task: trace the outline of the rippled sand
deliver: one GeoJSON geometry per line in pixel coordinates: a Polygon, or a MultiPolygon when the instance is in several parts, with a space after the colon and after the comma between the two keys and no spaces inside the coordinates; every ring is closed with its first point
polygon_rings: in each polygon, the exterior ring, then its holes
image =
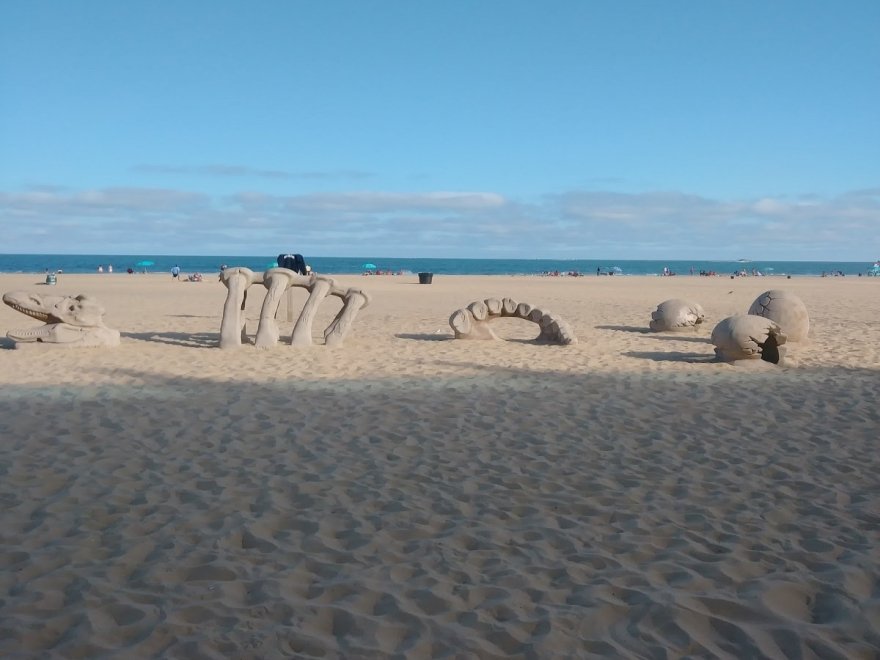
{"type": "MultiPolygon", "coordinates": [[[[173,283],[167,275],[66,275],[58,287],[37,286],[38,276],[0,275],[0,290],[94,294],[106,305],[108,325],[122,331],[122,346],[108,350],[0,350],[0,656],[25,657],[309,658],[434,657],[878,657],[880,636],[880,281],[866,278],[618,278],[441,277],[422,287],[414,277],[338,277],[343,286],[363,286],[374,298],[342,348],[216,349],[225,290],[218,282],[173,283]],[[746,308],[768,288],[790,288],[806,302],[814,321],[809,342],[790,346],[797,368],[744,369],[714,362],[708,337],[715,321],[746,308]],[[496,322],[505,342],[453,342],[447,319],[456,308],[489,296],[508,296],[557,312],[570,322],[581,343],[567,348],[532,344],[535,326],[514,318],[496,322]],[[655,304],[672,296],[700,301],[711,319],[706,328],[685,336],[645,332],[655,304]]],[[[2,306],[0,333],[38,323],[2,306]]],[[[261,295],[248,299],[249,332],[254,333],[261,295]]],[[[326,302],[315,330],[332,320],[339,303],[326,302]]]]}

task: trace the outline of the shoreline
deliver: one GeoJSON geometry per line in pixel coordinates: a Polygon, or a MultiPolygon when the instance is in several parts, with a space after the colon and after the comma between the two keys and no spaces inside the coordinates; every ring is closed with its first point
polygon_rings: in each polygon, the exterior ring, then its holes
{"type": "MultiPolygon", "coordinates": [[[[616,259],[530,259],[388,258],[374,257],[366,258],[312,257],[304,259],[316,271],[324,273],[360,274],[366,270],[378,270],[415,276],[420,272],[429,272],[439,275],[538,275],[547,273],[576,271],[585,276],[593,276],[597,271],[627,275],[662,275],[667,270],[680,276],[710,272],[728,275],[742,271],[759,271],[764,275],[788,275],[797,276],[842,273],[847,276],[869,275],[875,270],[880,274],[880,265],[874,270],[875,259],[861,262],[756,260],[748,262],[716,260],[638,260],[616,259]]],[[[36,274],[61,270],[67,273],[96,274],[99,266],[106,268],[112,263],[116,274],[123,274],[129,266],[138,273],[146,268],[153,272],[169,273],[175,264],[185,272],[216,273],[222,265],[247,267],[258,272],[275,265],[275,257],[187,256],[153,256],[147,259],[122,255],[0,255],[0,271],[36,274]],[[144,261],[153,262],[146,266],[137,265],[144,261]]]]}

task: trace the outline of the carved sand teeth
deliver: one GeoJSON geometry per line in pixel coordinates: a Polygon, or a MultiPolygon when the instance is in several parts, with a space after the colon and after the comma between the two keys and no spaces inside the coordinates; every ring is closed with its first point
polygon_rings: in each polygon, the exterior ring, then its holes
{"type": "Polygon", "coordinates": [[[577,338],[569,325],[558,315],[506,297],[501,300],[493,298],[473,302],[452,314],[449,321],[457,339],[499,339],[488,324],[495,319],[505,317],[516,317],[536,323],[540,328],[540,333],[535,340],[563,345],[576,344],[577,338]]]}
{"type": "Polygon", "coordinates": [[[8,331],[7,336],[11,339],[22,342],[27,341],[38,341],[51,336],[52,329],[47,325],[42,326],[18,329],[15,329],[8,331]]]}
{"type": "Polygon", "coordinates": [[[290,340],[290,345],[312,345],[312,325],[319,306],[328,295],[337,296],[344,301],[342,308],[324,332],[325,346],[340,345],[360,310],[369,304],[370,297],[358,288],[341,289],[332,279],[314,274],[302,275],[285,268],[270,268],[260,275],[244,267],[233,267],[222,271],[220,278],[228,290],[221,323],[220,348],[235,348],[248,341],[245,325],[244,307],[248,288],[255,283],[262,283],[267,291],[261,307],[260,320],[254,345],[259,348],[269,348],[278,342],[280,334],[276,318],[284,291],[291,287],[300,287],[309,290],[309,297],[294,327],[290,340]]]}
{"type": "Polygon", "coordinates": [[[41,321],[47,322],[50,316],[46,313],[37,311],[29,309],[19,304],[11,302],[6,303],[14,310],[41,321]]]}

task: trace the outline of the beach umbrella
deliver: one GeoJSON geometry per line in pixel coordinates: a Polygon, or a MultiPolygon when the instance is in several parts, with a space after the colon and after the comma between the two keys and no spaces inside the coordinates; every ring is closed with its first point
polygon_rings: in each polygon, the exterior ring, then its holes
{"type": "Polygon", "coordinates": [[[365,270],[373,270],[377,269],[377,265],[370,263],[366,263],[361,267],[365,270]]]}

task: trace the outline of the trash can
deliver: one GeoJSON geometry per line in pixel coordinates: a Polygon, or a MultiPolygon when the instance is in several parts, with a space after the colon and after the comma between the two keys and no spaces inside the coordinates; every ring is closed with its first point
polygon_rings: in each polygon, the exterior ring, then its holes
{"type": "Polygon", "coordinates": [[[420,284],[432,284],[433,273],[427,272],[419,272],[418,275],[420,284]]]}

